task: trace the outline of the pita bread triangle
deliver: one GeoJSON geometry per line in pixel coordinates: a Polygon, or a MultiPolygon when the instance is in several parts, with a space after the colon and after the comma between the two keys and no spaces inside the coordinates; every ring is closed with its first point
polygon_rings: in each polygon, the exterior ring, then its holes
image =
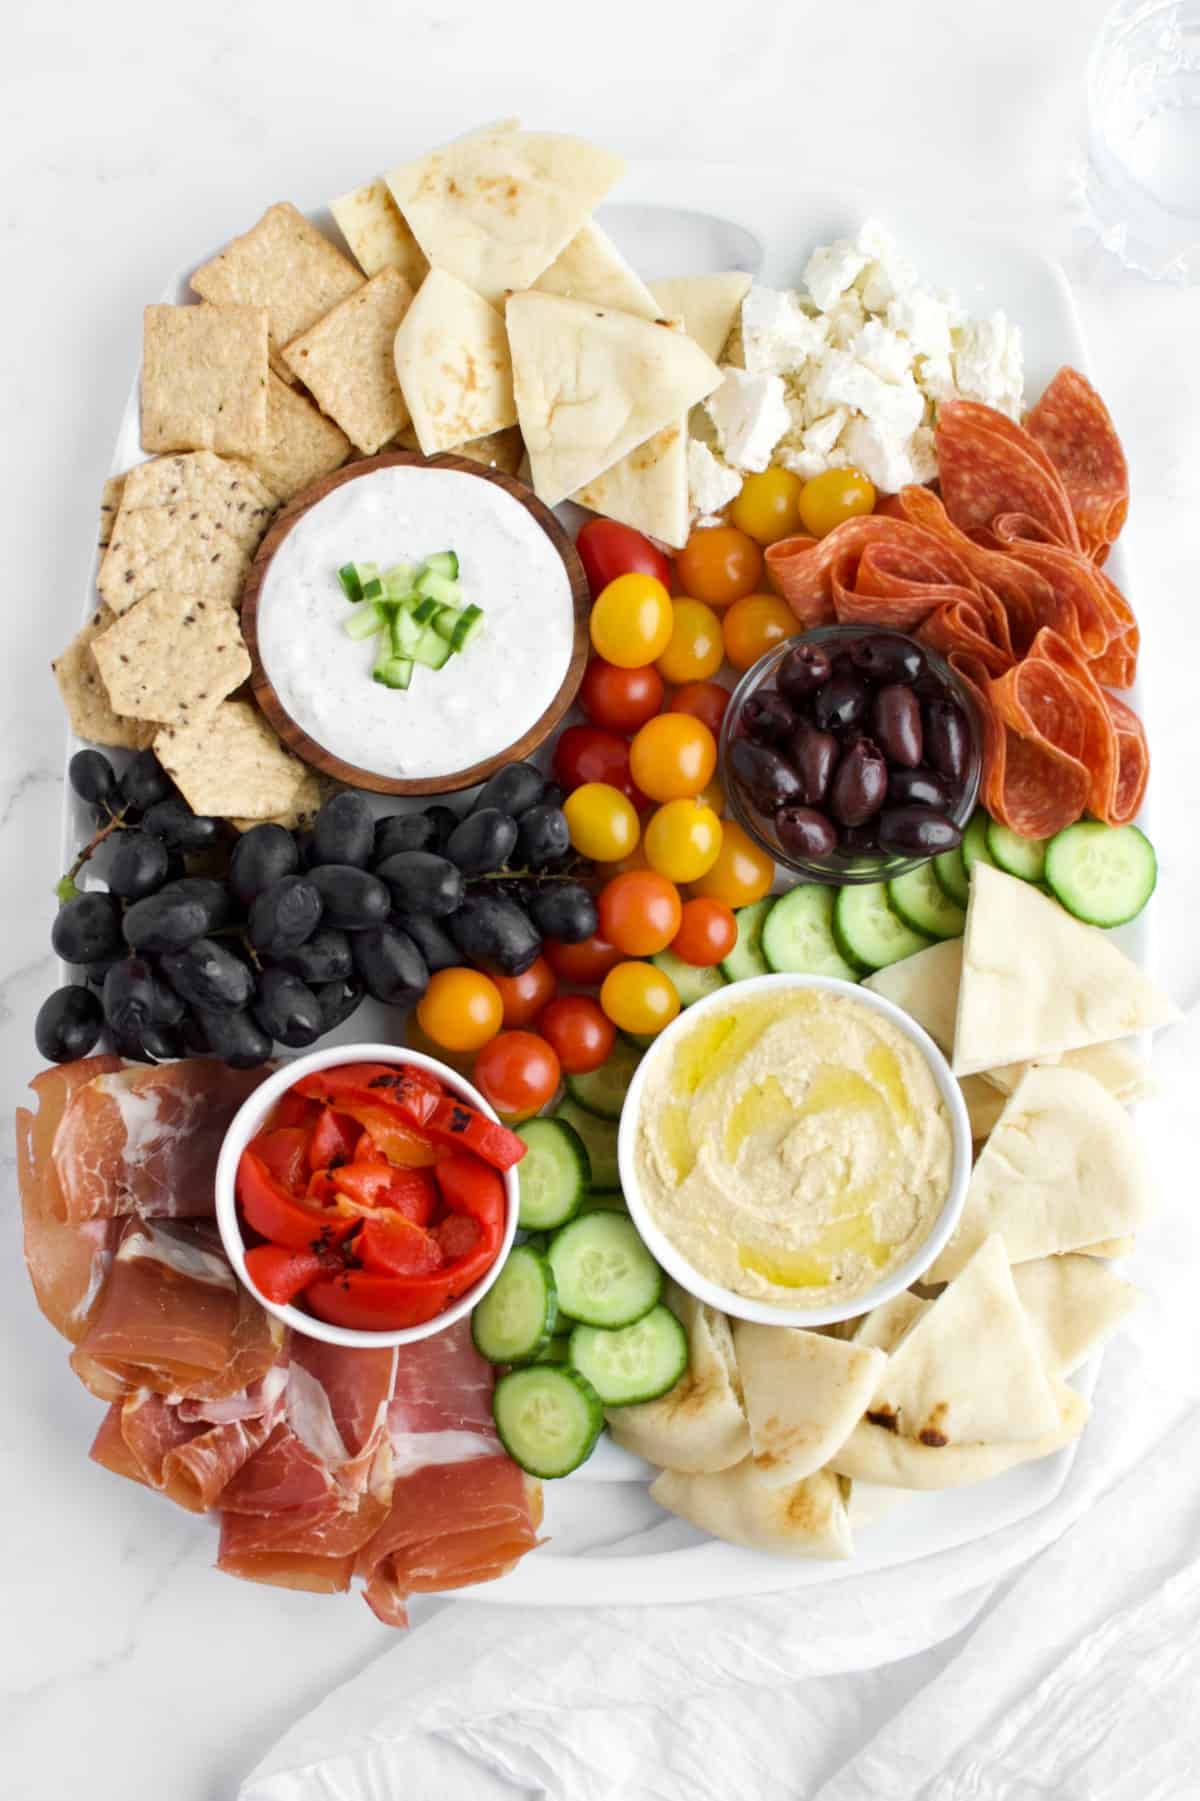
{"type": "Polygon", "coordinates": [[[783,1486],[800,1480],[822,1467],[857,1424],[883,1374],[886,1361],[883,1351],[809,1331],[737,1321],[734,1325],[734,1345],[744,1393],[754,1463],[765,1481],[783,1486]]]}
{"type": "Polygon", "coordinates": [[[873,973],[861,984],[889,1000],[921,1025],[941,1050],[948,1054],[953,1041],[963,953],[961,939],[950,939],[935,944],[873,973]]]}
{"type": "Polygon", "coordinates": [[[830,1467],[853,1481],[925,1491],[964,1487],[989,1479],[1019,1465],[1051,1454],[1078,1437],[1090,1414],[1087,1401],[1064,1382],[1055,1379],[1050,1383],[1057,1411],[1054,1429],[1035,1439],[1002,1443],[950,1444],[934,1448],[864,1420],[832,1458],[830,1467]]]}
{"type": "Polygon", "coordinates": [[[686,414],[675,420],[570,496],[578,505],[628,525],[678,550],[687,543],[690,521],[687,467],[687,433],[686,414]]]}
{"type": "Polygon", "coordinates": [[[777,1554],[826,1558],[848,1558],[852,1553],[852,1542],[841,1482],[827,1470],[821,1470],[795,1484],[781,1485],[767,1481],[750,1458],[717,1474],[685,1474],[664,1470],[650,1487],[651,1496],[669,1511],[721,1539],[753,1549],[777,1554]]]}
{"type": "Polygon", "coordinates": [[[1085,1361],[1092,1351],[1141,1303],[1140,1291],[1111,1272],[1104,1263],[1085,1255],[1059,1255],[1020,1264],[1012,1272],[1017,1294],[1032,1324],[1044,1365],[1055,1375],[1066,1378],[1085,1361]]]}
{"type": "Polygon", "coordinates": [[[688,337],[664,323],[533,291],[509,296],[506,312],[519,423],[528,449],[534,489],[545,504],[554,505],[585,486],[663,428],[678,422],[681,413],[720,385],[720,370],[688,337]]]}
{"type": "Polygon", "coordinates": [[[662,315],[656,299],[600,227],[588,220],[533,285],[537,290],[630,312],[649,320],[662,315]]]}
{"type": "Polygon", "coordinates": [[[687,1331],[690,1366],[675,1387],[654,1401],[609,1410],[607,1418],[612,1437],[625,1448],[662,1468],[685,1473],[711,1473],[727,1469],[749,1456],[750,1442],[746,1419],[737,1387],[738,1377],[729,1323],[725,1316],[671,1284],[666,1299],[687,1331]]]}
{"type": "Polygon", "coordinates": [[[650,291],[663,315],[682,320],[687,333],[714,361],[718,360],[740,312],[741,304],[752,283],[751,275],[735,271],[696,276],[676,278],[650,284],[650,291]]]}

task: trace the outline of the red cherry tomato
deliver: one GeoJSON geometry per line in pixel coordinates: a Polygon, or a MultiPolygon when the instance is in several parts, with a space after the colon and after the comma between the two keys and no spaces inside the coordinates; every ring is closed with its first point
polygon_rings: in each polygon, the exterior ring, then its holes
{"type": "Polygon", "coordinates": [[[716,681],[693,681],[685,684],[676,690],[669,703],[667,711],[689,714],[703,722],[715,736],[719,736],[722,719],[730,698],[730,691],[716,681]]]}
{"type": "Polygon", "coordinates": [[[554,972],[561,981],[583,987],[599,987],[608,971],[623,959],[624,953],[597,934],[571,945],[548,938],[544,944],[544,953],[554,972]]]}
{"type": "Polygon", "coordinates": [[[653,664],[633,669],[623,668],[594,656],[588,663],[579,691],[579,705],[595,725],[619,732],[635,731],[662,708],[665,691],[662,676],[653,664]]]}
{"type": "Polygon", "coordinates": [[[545,956],[539,956],[525,972],[515,977],[492,976],[492,980],[501,995],[504,1026],[510,1028],[528,1026],[556,994],[557,980],[553,969],[545,956]]]}
{"type": "Polygon", "coordinates": [[[737,925],[732,909],[721,901],[696,897],[683,904],[680,926],[670,946],[673,953],[689,964],[702,967],[714,966],[729,954],[737,940],[737,925]]]}
{"type": "Polygon", "coordinates": [[[569,1075],[585,1074],[599,1068],[611,1053],[615,1040],[615,1029],[596,1001],[582,995],[569,995],[553,1000],[543,1011],[538,1020],[539,1030],[557,1054],[562,1070],[569,1075]]]}
{"type": "Polygon", "coordinates": [[[649,804],[634,784],[630,771],[628,742],[614,733],[594,726],[578,725],[563,730],[555,747],[553,758],[553,778],[567,794],[586,784],[599,783],[615,788],[637,806],[649,804]]]}
{"type": "Polygon", "coordinates": [[[536,1112],[550,1100],[558,1088],[561,1072],[558,1055],[544,1038],[526,1031],[507,1031],[501,1033],[482,1049],[475,1064],[473,1081],[499,1114],[514,1118],[525,1118],[536,1112]]]}
{"type": "Polygon", "coordinates": [[[648,539],[631,527],[606,519],[594,519],[585,524],[577,536],[576,548],[584,567],[593,600],[612,580],[625,573],[644,573],[656,577],[670,591],[672,583],[671,561],[648,539]]]}

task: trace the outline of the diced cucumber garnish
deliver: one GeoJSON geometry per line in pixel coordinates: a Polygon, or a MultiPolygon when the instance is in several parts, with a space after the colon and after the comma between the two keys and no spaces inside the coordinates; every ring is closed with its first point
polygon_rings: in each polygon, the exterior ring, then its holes
{"type": "Polygon", "coordinates": [[[406,563],[398,563],[385,570],[382,577],[386,597],[393,601],[407,600],[413,594],[413,566],[406,563]]]}
{"type": "Polygon", "coordinates": [[[915,931],[902,920],[889,903],[885,884],[878,882],[843,887],[838,891],[833,913],[833,930],[839,948],[848,961],[865,971],[881,968],[908,957],[929,946],[931,939],[915,931]]]}
{"type": "Polygon", "coordinates": [[[584,1141],[570,1123],[560,1119],[533,1118],[516,1129],[528,1149],[517,1167],[520,1194],[519,1226],[529,1230],[546,1230],[560,1226],[576,1214],[590,1181],[590,1164],[584,1141]]]}
{"type": "Polygon", "coordinates": [[[612,1329],[631,1324],[645,1315],[661,1298],[664,1277],[628,1217],[608,1210],[591,1212],[573,1220],[554,1235],[547,1254],[554,1275],[561,1312],[569,1318],[585,1324],[612,1329]]]}
{"type": "Polygon", "coordinates": [[[1067,911],[1085,922],[1102,927],[1114,927],[1133,919],[1145,907],[1157,883],[1157,860],[1149,839],[1136,826],[1111,827],[1095,821],[1083,821],[1064,829],[1049,841],[1045,861],[1045,876],[1050,889],[1067,911]]]}
{"type": "Polygon", "coordinates": [[[528,1473],[545,1480],[565,1476],[585,1461],[593,1450],[603,1425],[603,1406],[589,1382],[569,1365],[538,1363],[515,1369],[499,1378],[493,1391],[492,1406],[497,1433],[509,1456],[528,1473]]]}
{"type": "Polygon", "coordinates": [[[484,614],[477,605],[471,604],[463,609],[455,625],[451,638],[451,647],[456,652],[461,652],[482,635],[485,625],[484,614]]]}
{"type": "Polygon", "coordinates": [[[412,610],[414,621],[423,627],[434,623],[439,616],[447,610],[441,602],[429,596],[423,595],[415,600],[412,610]]]}
{"type": "Polygon", "coordinates": [[[546,1257],[528,1244],[513,1248],[492,1287],[472,1312],[472,1333],[476,1347],[489,1362],[511,1364],[532,1360],[544,1350],[553,1333],[557,1317],[557,1302],[553,1275],[546,1257]]]}
{"type": "Polygon", "coordinates": [[[903,922],[915,931],[936,939],[949,939],[961,936],[965,927],[965,913],[962,907],[948,897],[937,879],[932,863],[926,863],[886,883],[888,900],[903,922]]]}
{"type": "Polygon", "coordinates": [[[423,632],[411,613],[402,607],[394,604],[391,609],[388,629],[394,655],[415,660],[417,649],[422,642],[423,632]]]}
{"type": "Polygon", "coordinates": [[[769,966],[762,952],[761,941],[764,924],[775,903],[774,897],[769,896],[735,911],[738,936],[733,948],[719,966],[727,982],[736,982],[769,973],[769,966]]]}
{"type": "Polygon", "coordinates": [[[987,844],[987,834],[990,821],[988,815],[981,809],[977,809],[965,829],[961,850],[968,879],[975,862],[982,862],[992,865],[994,861],[987,844]]]}
{"type": "Polygon", "coordinates": [[[406,690],[410,685],[413,673],[414,665],[410,659],[392,656],[389,649],[379,657],[372,670],[372,679],[386,687],[397,690],[406,690]]]}
{"type": "Polygon", "coordinates": [[[431,554],[424,562],[423,569],[434,575],[450,579],[457,579],[459,572],[459,560],[457,554],[452,549],[431,554]]]}
{"type": "Polygon", "coordinates": [[[571,1127],[582,1141],[590,1169],[589,1187],[596,1190],[610,1190],[620,1186],[617,1156],[617,1128],[615,1122],[587,1110],[569,1096],[556,1111],[554,1118],[571,1127]]]}
{"type": "Polygon", "coordinates": [[[989,820],[986,827],[985,842],[992,861],[1006,873],[1023,880],[1040,883],[1044,877],[1047,845],[1049,841],[1023,837],[997,821],[989,820]]]}
{"type": "Polygon", "coordinates": [[[421,629],[420,638],[411,653],[414,660],[433,670],[437,670],[443,667],[453,653],[452,648],[436,631],[430,624],[421,629]]]}
{"type": "Polygon", "coordinates": [[[857,980],[857,971],[841,953],[833,931],[835,891],[828,886],[813,883],[800,885],[774,902],[761,929],[761,950],[769,969],[778,972],[824,975],[850,981],[857,980]]]}
{"type": "Polygon", "coordinates": [[[382,603],[360,603],[354,611],[343,620],[343,629],[347,636],[355,640],[362,640],[387,629],[389,623],[387,611],[382,603]]]}
{"type": "Polygon", "coordinates": [[[462,590],[457,581],[425,569],[416,577],[415,588],[422,596],[439,604],[455,607],[462,602],[462,590]]]}
{"type": "Polygon", "coordinates": [[[357,567],[354,563],[347,563],[338,569],[338,579],[344,593],[349,601],[356,604],[362,601],[362,586],[357,567]]]}
{"type": "Polygon", "coordinates": [[[959,906],[965,908],[969,898],[969,878],[961,846],[940,854],[934,858],[933,865],[936,878],[947,898],[959,906]]]}
{"type": "Polygon", "coordinates": [[[654,955],[650,960],[672,983],[678,994],[681,1006],[685,1008],[726,986],[725,979],[718,966],[706,967],[689,964],[668,949],[654,955]]]}
{"type": "Polygon", "coordinates": [[[361,580],[362,594],[363,600],[374,602],[385,600],[387,596],[384,582],[382,576],[377,573],[369,577],[361,580]]]}
{"type": "Polygon", "coordinates": [[[604,1064],[594,1071],[565,1077],[565,1085],[570,1098],[589,1113],[608,1120],[618,1120],[629,1085],[641,1055],[628,1041],[617,1037],[612,1051],[604,1064]]]}
{"type": "Polygon", "coordinates": [[[634,1324],[611,1331],[578,1324],[570,1335],[569,1354],[571,1365],[585,1376],[606,1406],[618,1407],[653,1400],[675,1386],[688,1366],[688,1345],[682,1325],[668,1308],[659,1303],[634,1324]]]}

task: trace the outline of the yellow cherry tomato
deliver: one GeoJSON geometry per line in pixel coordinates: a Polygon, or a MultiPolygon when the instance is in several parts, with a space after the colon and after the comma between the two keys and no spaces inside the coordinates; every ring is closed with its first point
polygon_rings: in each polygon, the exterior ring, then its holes
{"type": "Polygon", "coordinates": [[[680,798],[669,801],[655,811],[647,825],[644,837],[645,852],[650,868],[677,884],[697,882],[717,861],[721,848],[723,833],[722,822],[712,808],[695,799],[680,798]]]}
{"type": "Polygon", "coordinates": [[[765,593],[747,596],[733,604],[724,617],[724,639],[726,655],[735,668],[744,671],[777,644],[795,634],[798,628],[796,617],[787,603],[779,596],[765,593]]]}
{"type": "Polygon", "coordinates": [[[662,802],[696,795],[705,787],[715,771],[717,756],[716,740],[707,725],[692,715],[674,712],[657,715],[638,730],[630,745],[629,760],[631,777],[637,788],[651,799],[662,802]]]}
{"type": "Polygon", "coordinates": [[[740,491],[731,506],[730,515],[733,524],[761,545],[768,545],[797,532],[799,528],[799,500],[804,485],[800,477],[783,468],[769,468],[762,472],[747,475],[740,491]]]}
{"type": "Polygon", "coordinates": [[[804,531],[815,538],[822,538],[846,519],[872,513],[876,503],[876,490],[866,476],[856,469],[837,468],[828,470],[806,482],[801,490],[798,503],[799,518],[804,531]]]}
{"type": "Polygon", "coordinates": [[[628,857],[637,845],[640,827],[637,812],[628,798],[610,784],[591,782],[577,788],[563,801],[563,811],[567,819],[572,846],[582,855],[599,862],[613,862],[628,857]]]}
{"type": "Polygon", "coordinates": [[[692,878],[694,895],[722,901],[735,909],[764,898],[770,891],[775,873],[774,860],[758,847],[734,820],[725,820],[719,852],[700,878],[692,878]]]}
{"type": "Polygon", "coordinates": [[[726,810],[726,799],[723,787],[718,777],[714,776],[696,798],[702,806],[710,809],[720,818],[724,818],[726,810]]]}
{"type": "Polygon", "coordinates": [[[763,561],[760,546],[745,533],[732,526],[715,526],[693,529],[686,545],[676,556],[676,577],[684,593],[717,607],[725,606],[754,590],[762,577],[763,561]]]}
{"type": "Polygon", "coordinates": [[[673,622],[670,642],[657,661],[657,668],[666,681],[677,684],[709,679],[719,669],[724,658],[721,623],[716,613],[701,601],[681,597],[673,603],[673,622]]]}
{"type": "Polygon", "coordinates": [[[600,1004],[607,1017],[621,1030],[641,1036],[657,1034],[676,1017],[680,1009],[679,995],[670,979],[652,964],[640,961],[626,961],[616,965],[605,977],[600,994],[600,1004]]]}
{"type": "Polygon", "coordinates": [[[640,573],[627,573],[616,578],[603,589],[593,605],[590,617],[590,635],[597,654],[606,661],[622,668],[639,668],[654,662],[666,649],[671,640],[673,620],[672,605],[667,589],[656,577],[640,573]]]}
{"type": "Polygon", "coordinates": [[[498,988],[486,974],[471,968],[453,967],[435,972],[416,1009],[418,1022],[423,1031],[438,1045],[455,1052],[476,1051],[497,1035],[503,1023],[503,1002],[498,988]]]}

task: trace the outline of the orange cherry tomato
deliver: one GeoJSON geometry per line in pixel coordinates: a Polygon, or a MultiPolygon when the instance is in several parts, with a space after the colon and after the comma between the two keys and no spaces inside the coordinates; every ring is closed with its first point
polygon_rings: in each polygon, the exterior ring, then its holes
{"type": "Polygon", "coordinates": [[[596,1001],[587,996],[569,995],[554,1000],[543,1011],[538,1021],[539,1031],[556,1052],[563,1072],[570,1075],[590,1073],[601,1066],[611,1054],[615,1040],[615,1028],[596,1001]]]}
{"type": "Polygon", "coordinates": [[[683,905],[680,927],[669,948],[684,961],[695,966],[708,967],[715,965],[728,955],[736,943],[738,928],[732,909],[725,902],[704,898],[693,898],[683,905]]]}
{"type": "Polygon", "coordinates": [[[665,949],[679,930],[682,906],[677,888],[663,876],[648,871],[622,874],[607,883],[596,900],[601,934],[626,955],[632,957],[652,956],[665,949]]]}
{"type": "Polygon", "coordinates": [[[601,990],[600,1003],[606,1015],[621,1030],[639,1036],[657,1034],[676,1017],[680,1009],[679,995],[669,978],[652,964],[637,961],[619,963],[606,977],[601,990]]]}
{"type": "Polygon", "coordinates": [[[804,531],[816,538],[823,538],[845,519],[871,513],[876,505],[876,490],[866,476],[856,469],[828,469],[805,483],[798,498],[798,516],[804,531]]]}
{"type": "Polygon", "coordinates": [[[550,938],[544,941],[544,954],[552,969],[560,981],[583,987],[598,987],[610,969],[622,960],[622,953],[598,933],[584,940],[570,945],[550,938]]]}
{"type": "Polygon", "coordinates": [[[638,731],[630,747],[630,772],[635,785],[652,799],[661,802],[694,796],[704,788],[715,772],[717,747],[713,734],[703,722],[688,714],[669,711],[651,720],[638,731]]]}
{"type": "Polygon", "coordinates": [[[605,872],[609,877],[632,872],[649,870],[650,866],[645,855],[644,843],[640,840],[629,856],[606,865],[605,872]]]}
{"type": "Polygon", "coordinates": [[[670,642],[672,627],[672,604],[667,588],[656,577],[639,573],[628,573],[617,577],[602,590],[592,608],[589,628],[593,646],[600,657],[622,668],[637,668],[655,662],[670,642]]]}
{"type": "Polygon", "coordinates": [[[495,983],[481,971],[464,967],[443,969],[433,974],[416,1010],[418,1022],[424,1031],[435,1043],[458,1052],[479,1050],[499,1032],[503,1023],[503,1004],[495,983]]]}
{"type": "Polygon", "coordinates": [[[694,799],[681,798],[667,802],[655,812],[648,823],[644,840],[647,859],[653,871],[675,883],[694,883],[709,870],[719,855],[723,833],[722,822],[713,810],[694,799]]]}
{"type": "Polygon", "coordinates": [[[676,562],[677,579],[684,594],[718,607],[725,606],[753,591],[761,580],[763,566],[762,551],[752,538],[734,526],[722,525],[693,530],[684,549],[679,553],[676,562]]]}
{"type": "Polygon", "coordinates": [[[752,594],[739,600],[730,607],[723,621],[725,649],[729,661],[739,670],[747,669],[775,645],[794,635],[798,628],[797,617],[784,599],[774,594],[752,594]]]}
{"type": "Polygon", "coordinates": [[[587,665],[578,695],[580,707],[595,725],[617,732],[633,732],[662,709],[665,692],[663,678],[655,664],[637,668],[623,668],[594,656],[587,665]]]}
{"type": "Polygon", "coordinates": [[[783,468],[773,467],[762,472],[747,475],[730,509],[731,522],[761,545],[768,545],[798,532],[800,520],[799,505],[803,483],[800,477],[783,468]]]}
{"type": "Polygon", "coordinates": [[[492,980],[501,998],[504,1026],[510,1028],[528,1026],[554,997],[557,991],[557,978],[545,955],[539,957],[520,975],[511,977],[493,976],[492,980]]]}
{"type": "Polygon", "coordinates": [[[666,680],[675,683],[707,679],[719,669],[724,658],[724,652],[720,620],[711,607],[698,600],[681,598],[674,601],[671,639],[657,661],[657,669],[666,680]]]}
{"type": "Polygon", "coordinates": [[[637,812],[628,797],[610,784],[589,781],[576,789],[563,801],[563,811],[567,819],[572,845],[580,854],[599,862],[616,861],[630,854],[637,844],[640,828],[637,812]]]}
{"type": "Polygon", "coordinates": [[[722,720],[730,698],[730,691],[721,684],[714,681],[687,682],[676,690],[668,705],[668,711],[688,714],[699,719],[706,725],[716,738],[719,734],[722,720]]]}
{"type": "Polygon", "coordinates": [[[480,1051],[474,1070],[474,1083],[500,1115],[513,1119],[526,1118],[540,1110],[553,1097],[559,1086],[561,1072],[558,1056],[550,1044],[538,1034],[519,1030],[502,1032],[480,1051]]]}
{"type": "Polygon", "coordinates": [[[775,872],[774,861],[752,841],[740,825],[732,820],[725,820],[719,852],[702,876],[693,879],[694,892],[699,897],[721,901],[733,908],[745,906],[763,898],[770,892],[775,872]]]}

